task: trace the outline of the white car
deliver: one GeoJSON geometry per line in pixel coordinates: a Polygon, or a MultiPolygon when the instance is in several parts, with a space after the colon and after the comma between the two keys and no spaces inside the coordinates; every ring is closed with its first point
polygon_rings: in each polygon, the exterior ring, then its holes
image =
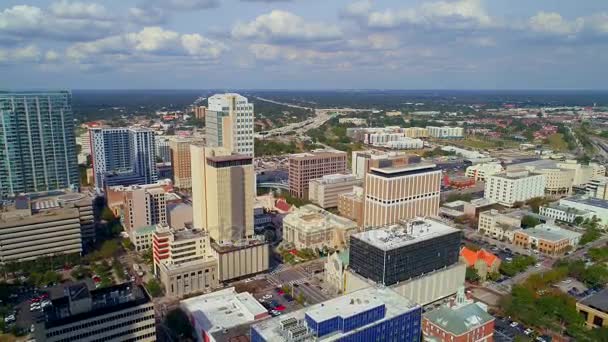
{"type": "Polygon", "coordinates": [[[527,328],[524,332],[524,333],[526,336],[530,336],[534,330],[530,328],[527,328]]]}
{"type": "Polygon", "coordinates": [[[509,325],[514,328],[518,326],[519,325],[518,322],[513,322],[509,325]]]}
{"type": "Polygon", "coordinates": [[[268,295],[264,295],[262,298],[262,299],[267,300],[272,298],[273,296],[270,294],[266,294],[268,295]]]}
{"type": "Polygon", "coordinates": [[[536,268],[540,268],[541,267],[541,263],[537,263],[535,266],[536,268]]]}

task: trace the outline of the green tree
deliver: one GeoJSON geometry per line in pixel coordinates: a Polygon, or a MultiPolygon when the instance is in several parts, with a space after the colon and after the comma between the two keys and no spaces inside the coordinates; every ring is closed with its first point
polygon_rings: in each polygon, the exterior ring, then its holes
{"type": "Polygon", "coordinates": [[[521,226],[525,228],[530,228],[540,224],[540,220],[533,216],[527,215],[523,217],[521,221],[521,226]]]}
{"type": "Polygon", "coordinates": [[[159,297],[163,295],[163,290],[161,285],[157,279],[152,278],[145,285],[148,292],[152,297],[159,297]]]}
{"type": "Polygon", "coordinates": [[[480,279],[480,277],[477,271],[474,267],[467,267],[465,277],[466,281],[474,283],[478,282],[480,279]]]}
{"type": "Polygon", "coordinates": [[[112,222],[116,220],[117,219],[116,217],[110,208],[106,207],[104,207],[101,214],[101,218],[107,222],[112,222]]]}

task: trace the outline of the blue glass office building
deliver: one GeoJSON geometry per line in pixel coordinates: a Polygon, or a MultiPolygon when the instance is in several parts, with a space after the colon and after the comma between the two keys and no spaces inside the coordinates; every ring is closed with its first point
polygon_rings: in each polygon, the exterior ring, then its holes
{"type": "Polygon", "coordinates": [[[420,341],[421,331],[421,307],[413,304],[390,289],[384,288],[367,288],[287,315],[258,323],[251,328],[251,342],[297,341],[330,341],[353,342],[384,341],[389,342],[420,341]]]}
{"type": "Polygon", "coordinates": [[[74,130],[74,118],[71,106],[71,93],[67,91],[39,92],[0,92],[0,198],[12,197],[21,193],[43,192],[70,188],[75,189],[79,187],[79,177],[74,130]]]}

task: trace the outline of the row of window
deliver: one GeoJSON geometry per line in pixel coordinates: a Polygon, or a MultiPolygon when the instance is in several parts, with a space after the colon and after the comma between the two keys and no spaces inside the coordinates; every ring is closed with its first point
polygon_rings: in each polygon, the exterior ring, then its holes
{"type": "Polygon", "coordinates": [[[102,319],[91,321],[86,322],[82,324],[54,331],[47,333],[47,337],[59,335],[92,327],[119,319],[130,317],[134,315],[143,313],[154,310],[151,306],[147,308],[143,308],[126,312],[102,319]]]}

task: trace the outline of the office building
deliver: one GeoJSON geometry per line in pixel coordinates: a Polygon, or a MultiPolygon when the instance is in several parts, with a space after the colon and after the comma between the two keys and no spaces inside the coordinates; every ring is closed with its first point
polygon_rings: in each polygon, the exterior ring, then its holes
{"type": "Polygon", "coordinates": [[[590,197],[606,200],[608,199],[608,177],[604,176],[597,176],[590,180],[586,185],[586,195],[590,197]]]}
{"type": "Polygon", "coordinates": [[[483,163],[474,165],[467,167],[466,172],[466,176],[470,178],[474,178],[476,182],[480,181],[484,182],[488,176],[491,176],[503,172],[503,168],[501,164],[493,162],[494,163],[483,163]]]}
{"type": "Polygon", "coordinates": [[[153,245],[153,236],[156,230],[157,225],[151,225],[149,226],[145,226],[134,229],[128,232],[130,240],[133,244],[135,251],[139,252],[143,252],[147,251],[151,249],[153,245]]]}
{"type": "Polygon", "coordinates": [[[142,227],[167,223],[167,203],[168,195],[172,190],[171,182],[166,180],[157,182],[153,184],[122,186],[114,186],[108,187],[106,192],[108,205],[120,218],[126,232],[142,227]]]}
{"type": "Polygon", "coordinates": [[[67,189],[74,190],[78,189],[80,180],[78,168],[74,130],[74,118],[71,106],[71,93],[66,91],[54,92],[20,92],[0,93],[0,198],[13,197],[20,194],[42,192],[67,189]]]}
{"type": "Polygon", "coordinates": [[[171,150],[169,145],[174,136],[156,136],[154,140],[155,144],[155,155],[156,161],[160,161],[164,163],[167,162],[171,162],[171,150]]]}
{"type": "Polygon", "coordinates": [[[219,279],[220,282],[225,282],[243,279],[269,271],[270,253],[269,245],[262,236],[231,242],[218,243],[214,241],[211,242],[211,251],[213,256],[217,259],[219,279]]]}
{"type": "Polygon", "coordinates": [[[451,127],[445,126],[441,127],[431,126],[427,126],[428,133],[430,137],[443,139],[456,138],[464,138],[464,127],[451,127]]]}
{"type": "Polygon", "coordinates": [[[296,209],[295,211],[285,216],[283,220],[283,242],[293,244],[294,248],[299,249],[321,249],[325,248],[341,249],[348,245],[349,239],[352,234],[357,232],[357,224],[349,219],[338,216],[316,206],[308,204],[296,209]]]}
{"type": "Polygon", "coordinates": [[[205,119],[207,110],[207,107],[203,106],[195,106],[197,105],[193,106],[193,110],[194,112],[195,118],[200,119],[205,119]]]}
{"type": "Polygon", "coordinates": [[[573,196],[571,197],[563,198],[559,200],[559,205],[564,207],[571,208],[592,213],[592,217],[594,216],[601,221],[601,224],[608,225],[608,200],[604,200],[596,198],[585,196],[573,196]]]}
{"type": "Polygon", "coordinates": [[[419,156],[402,152],[389,152],[377,150],[367,150],[363,151],[352,151],[352,173],[359,179],[364,179],[366,174],[368,173],[371,168],[388,167],[394,167],[412,164],[414,163],[418,163],[422,160],[419,156]]]}
{"type": "Polygon", "coordinates": [[[588,328],[597,328],[608,327],[608,289],[604,289],[599,292],[585,298],[576,303],[576,308],[579,314],[583,317],[585,324],[588,328]]]}
{"type": "Polygon", "coordinates": [[[439,307],[424,313],[422,321],[422,333],[425,341],[458,342],[476,341],[479,342],[490,342],[494,340],[494,328],[495,318],[487,313],[486,309],[479,304],[465,298],[464,287],[459,292],[454,302],[439,307]]]}
{"type": "Polygon", "coordinates": [[[343,174],[347,173],[347,156],[345,152],[333,150],[319,150],[308,153],[294,154],[289,156],[289,183],[290,193],[292,196],[305,199],[308,198],[309,182],[312,180],[321,178],[326,175],[339,174],[343,174]]]}
{"type": "Polygon", "coordinates": [[[208,109],[205,116],[206,144],[211,147],[222,147],[233,153],[253,157],[254,151],[254,106],[244,97],[238,94],[230,93],[224,94],[217,94],[208,98],[208,109]]]}
{"type": "Polygon", "coordinates": [[[475,251],[470,249],[466,247],[463,247],[460,252],[460,261],[464,262],[467,266],[475,269],[482,280],[485,280],[488,274],[498,274],[501,262],[500,258],[482,248],[482,249],[475,251]]]}
{"type": "Polygon", "coordinates": [[[79,283],[66,288],[65,296],[52,300],[52,304],[44,309],[45,313],[42,321],[34,324],[33,337],[38,341],[58,342],[67,341],[156,341],[156,326],[154,305],[150,298],[142,287],[131,283],[127,283],[89,291],[85,283],[79,283]]]}
{"type": "Polygon", "coordinates": [[[177,229],[183,229],[188,227],[192,227],[193,221],[193,210],[191,205],[186,203],[171,203],[167,205],[168,219],[168,223],[172,228],[177,229]]]}
{"type": "Polygon", "coordinates": [[[335,174],[333,175],[327,175],[309,182],[309,200],[313,203],[318,205],[323,208],[335,208],[338,204],[338,196],[345,193],[351,192],[354,186],[358,186],[362,184],[362,181],[357,179],[353,174],[335,174]]]}
{"type": "Polygon", "coordinates": [[[211,148],[191,144],[192,174],[198,175],[192,179],[192,187],[193,221],[194,227],[208,231],[212,239],[219,243],[236,241],[252,237],[254,233],[254,227],[253,206],[255,198],[255,184],[252,157],[244,155],[235,155],[222,148],[211,148]]]}
{"type": "Polygon", "coordinates": [[[190,144],[198,144],[202,143],[202,139],[196,138],[175,138],[170,141],[169,144],[171,155],[171,160],[175,187],[182,189],[191,189],[192,185],[191,166],[190,144]]]}
{"type": "Polygon", "coordinates": [[[592,219],[594,215],[592,211],[583,210],[558,204],[559,203],[551,203],[545,206],[541,206],[539,209],[539,214],[546,217],[554,219],[554,220],[569,223],[573,223],[580,217],[581,222],[586,219],[592,219]]]}
{"type": "Polygon", "coordinates": [[[541,253],[552,256],[556,256],[561,255],[568,251],[576,248],[582,236],[580,233],[564,229],[552,224],[541,224],[531,228],[518,230],[514,232],[514,236],[513,243],[518,246],[528,249],[536,250],[541,253]]]}
{"type": "Polygon", "coordinates": [[[338,211],[340,215],[356,222],[358,226],[361,226],[363,219],[363,194],[364,192],[362,187],[355,186],[351,192],[339,195],[338,198],[338,211]]]}
{"type": "Polygon", "coordinates": [[[468,201],[460,200],[444,203],[440,209],[440,214],[443,216],[455,219],[456,218],[467,218],[473,220],[477,220],[479,216],[482,212],[490,210],[496,207],[500,207],[495,201],[485,198],[481,198],[468,201]]]}
{"type": "Polygon", "coordinates": [[[483,234],[498,240],[506,240],[512,243],[514,236],[514,232],[521,228],[521,222],[523,217],[527,215],[527,212],[522,210],[518,210],[502,213],[497,210],[493,209],[480,213],[478,223],[478,231],[483,234]]]}
{"type": "Polygon", "coordinates": [[[251,342],[310,341],[420,341],[421,329],[421,307],[387,288],[370,287],[290,313],[255,324],[251,327],[251,342]]]}
{"type": "Polygon", "coordinates": [[[106,186],[121,185],[148,184],[156,182],[158,178],[156,166],[155,151],[155,134],[152,130],[141,128],[133,127],[129,128],[96,128],[90,129],[95,185],[96,191],[103,191],[106,186]]]}
{"type": "Polygon", "coordinates": [[[95,238],[95,227],[92,203],[92,198],[77,193],[31,200],[27,197],[17,197],[13,203],[4,207],[0,214],[0,262],[4,263],[31,260],[41,257],[54,255],[82,253],[83,249],[83,243],[92,242],[95,238]]]}
{"type": "Polygon", "coordinates": [[[503,206],[512,207],[518,202],[522,203],[530,199],[537,197],[543,197],[545,193],[546,176],[542,174],[532,174],[527,171],[521,171],[517,172],[508,172],[487,177],[485,186],[484,197],[495,201],[503,206]]]}
{"type": "Polygon", "coordinates": [[[440,269],[458,262],[462,232],[435,220],[417,218],[412,220],[351,235],[349,268],[354,272],[377,283],[389,286],[432,271],[440,269]]]}
{"type": "Polygon", "coordinates": [[[211,291],[219,287],[217,258],[213,258],[208,233],[203,231],[186,229],[180,230],[175,230],[165,225],[157,225],[152,238],[154,266],[154,273],[163,285],[167,296],[182,298],[187,295],[211,291]]]}
{"type": "Polygon", "coordinates": [[[364,197],[363,228],[377,227],[396,223],[404,219],[409,219],[420,216],[437,216],[439,211],[441,176],[441,170],[437,168],[435,164],[426,164],[420,163],[395,167],[371,168],[366,176],[364,186],[365,192],[364,197]]]}
{"type": "Polygon", "coordinates": [[[234,287],[230,287],[207,294],[183,300],[180,302],[180,306],[189,318],[194,328],[196,335],[197,341],[217,342],[225,340],[227,331],[234,327],[247,326],[269,317],[268,310],[256,300],[253,295],[247,292],[237,293],[234,287]]]}

